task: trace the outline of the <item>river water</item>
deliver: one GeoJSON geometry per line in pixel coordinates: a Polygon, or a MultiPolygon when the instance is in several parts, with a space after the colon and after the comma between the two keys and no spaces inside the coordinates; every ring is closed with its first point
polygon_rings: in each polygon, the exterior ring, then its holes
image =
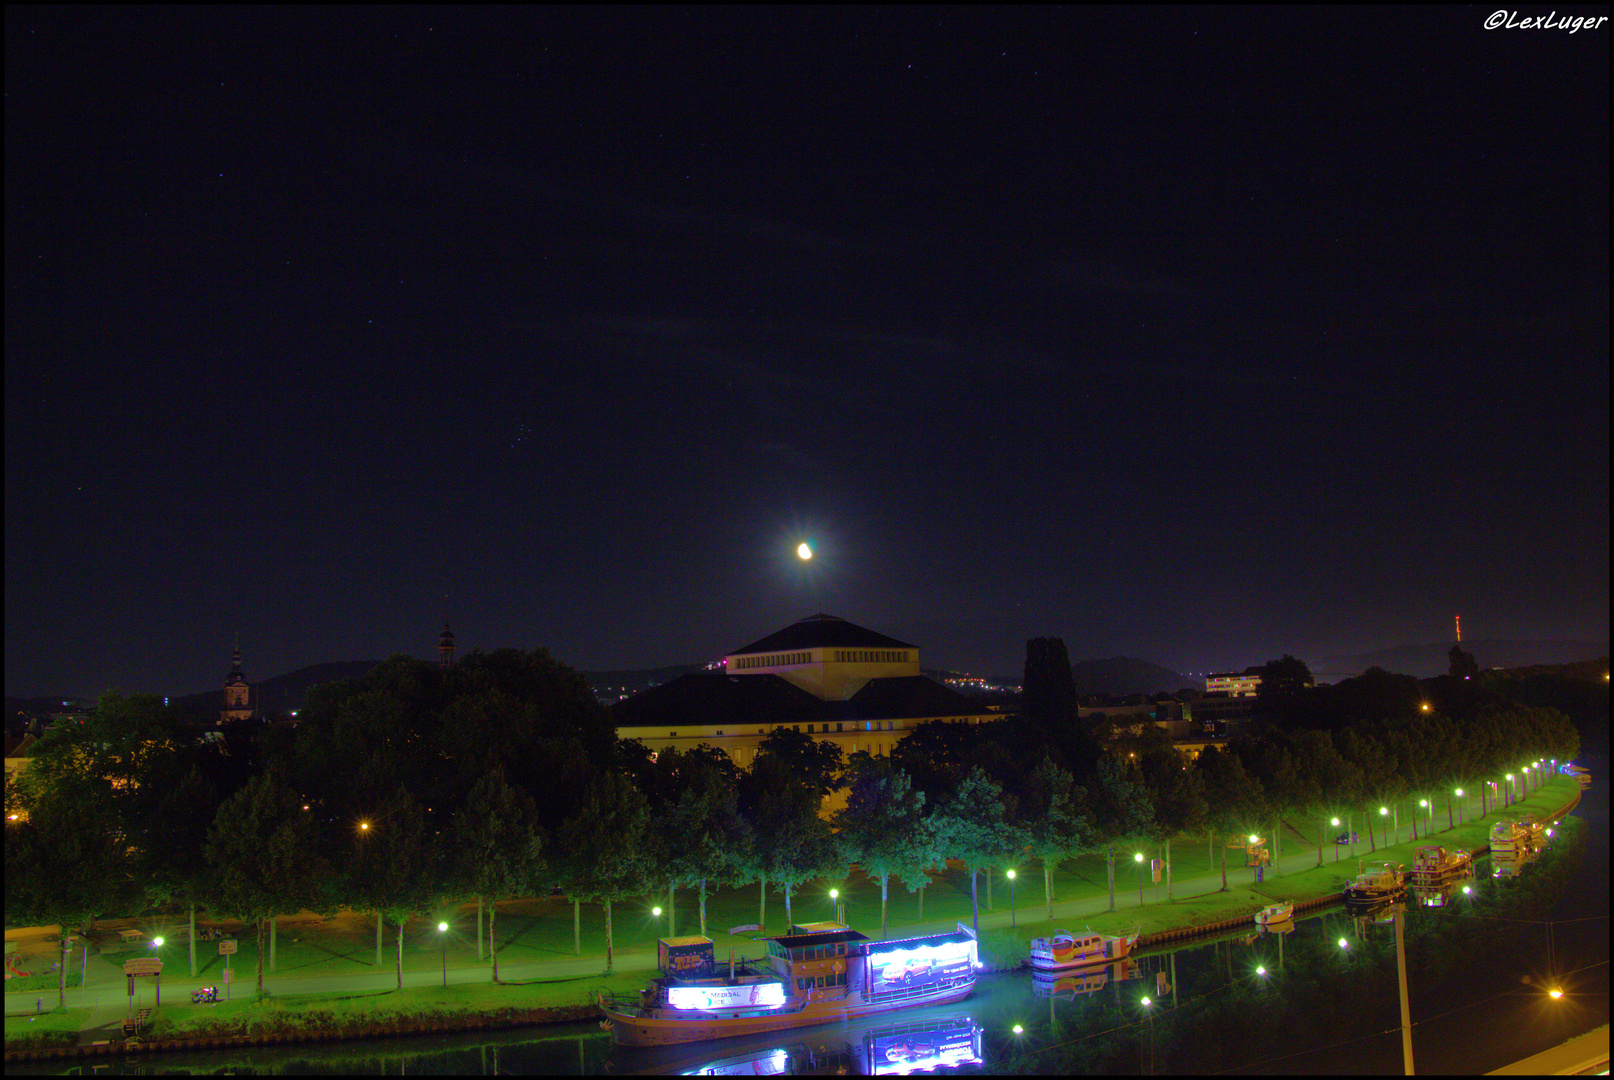
{"type": "MultiPolygon", "coordinates": [[[[899,1074],[908,1072],[1139,1073],[1394,1073],[1403,1067],[1394,924],[1391,910],[1359,913],[1336,907],[1296,922],[1289,933],[1234,934],[1050,982],[1019,972],[981,980],[973,997],[960,1005],[898,1013],[870,1022],[649,1051],[615,1047],[596,1025],[585,1024],[484,1035],[167,1056],[125,1061],[128,1072],[625,1074],[678,1072],[899,1074]]],[[[1435,908],[1410,898],[1403,913],[1415,1069],[1425,1073],[1476,1073],[1503,1066],[1609,1021],[1609,869],[1607,764],[1589,761],[1599,779],[1574,815],[1584,823],[1514,878],[1498,878],[1482,859],[1473,879],[1435,908]],[[1545,993],[1555,984],[1565,992],[1559,1000],[1545,993]]],[[[68,1071],[58,1067],[8,1068],[14,1074],[68,1071]]]]}

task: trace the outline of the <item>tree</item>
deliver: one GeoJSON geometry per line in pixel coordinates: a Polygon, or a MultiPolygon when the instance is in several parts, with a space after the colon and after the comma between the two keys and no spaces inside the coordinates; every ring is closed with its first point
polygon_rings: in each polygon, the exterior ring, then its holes
{"type": "Polygon", "coordinates": [[[606,923],[607,973],[613,970],[614,954],[612,903],[631,895],[644,892],[653,879],[649,832],[650,812],[646,799],[625,775],[609,770],[591,781],[575,813],[562,825],[558,845],[565,854],[566,890],[573,898],[603,903],[606,923]]]}
{"type": "Polygon", "coordinates": [[[1449,653],[1449,663],[1448,674],[1455,680],[1464,680],[1478,678],[1481,672],[1474,655],[1461,649],[1460,645],[1454,644],[1449,653]]]}
{"type": "Polygon", "coordinates": [[[971,874],[972,924],[979,933],[977,877],[979,869],[1023,847],[1024,837],[1020,830],[1010,825],[1006,819],[1002,790],[977,766],[971,770],[952,797],[943,801],[929,818],[940,848],[948,854],[964,863],[971,874]]]}
{"type": "Polygon", "coordinates": [[[255,777],[222,804],[207,835],[206,854],[213,873],[207,887],[211,905],[255,926],[257,935],[257,993],[263,993],[263,920],[280,911],[299,909],[309,899],[324,868],[315,850],[312,819],[295,793],[283,781],[276,767],[255,777]]]}
{"type": "Polygon", "coordinates": [[[1088,810],[1097,837],[1106,849],[1108,869],[1107,873],[1111,912],[1115,909],[1115,850],[1118,843],[1147,840],[1153,830],[1153,811],[1146,788],[1128,775],[1127,767],[1114,754],[1103,754],[1096,765],[1088,810]]]}
{"type": "Polygon", "coordinates": [[[894,745],[889,756],[892,766],[909,775],[915,788],[924,793],[929,806],[936,807],[941,799],[955,791],[969,769],[969,758],[981,740],[982,726],[931,721],[919,725],[894,745]]]}
{"type": "Polygon", "coordinates": [[[442,889],[437,873],[437,851],[427,831],[423,813],[406,790],[399,788],[359,842],[358,863],[361,903],[397,928],[396,969],[397,988],[402,989],[402,957],[404,928],[411,916],[429,907],[442,889]]]}
{"type": "MultiPolygon", "coordinates": [[[[738,812],[738,792],[730,780],[731,772],[705,756],[687,755],[685,763],[686,784],[680,796],[658,817],[664,824],[657,834],[662,869],[674,884],[698,885],[700,933],[706,935],[706,900],[708,881],[732,881],[740,873],[750,846],[749,828],[738,812]]],[[[669,934],[674,931],[669,903],[669,934]]],[[[726,763],[728,755],[717,752],[726,763]]]]}
{"type": "Polygon", "coordinates": [[[1239,758],[1228,749],[1211,746],[1200,753],[1195,764],[1204,777],[1211,832],[1222,841],[1222,891],[1227,891],[1226,837],[1230,835],[1247,836],[1251,826],[1261,819],[1263,806],[1262,792],[1258,782],[1247,774],[1239,758]]]}
{"type": "Polygon", "coordinates": [[[1156,837],[1163,843],[1168,901],[1172,896],[1172,870],[1171,843],[1174,836],[1180,834],[1196,835],[1206,828],[1209,812],[1202,773],[1190,766],[1185,755],[1167,741],[1146,744],[1139,754],[1139,768],[1152,803],[1156,837]]]}
{"type": "Polygon", "coordinates": [[[919,833],[923,823],[924,794],[913,790],[909,776],[891,766],[889,758],[877,758],[862,752],[854,754],[848,768],[849,788],[847,807],[838,814],[835,822],[846,857],[860,864],[865,874],[880,881],[882,914],[881,937],[886,938],[889,877],[915,862],[915,852],[925,847],[919,833]]]}
{"type": "Polygon", "coordinates": [[[821,802],[820,789],[809,780],[802,780],[790,763],[772,753],[759,753],[741,791],[741,809],[751,826],[755,839],[748,869],[758,877],[761,885],[759,924],[765,925],[765,889],[770,880],[783,887],[787,924],[792,919],[791,902],[793,889],[833,868],[839,855],[829,826],[818,813],[821,802]]]}
{"type": "Polygon", "coordinates": [[[1076,715],[1076,699],[1068,651],[1062,639],[1055,637],[1045,637],[1027,640],[1023,679],[1022,716],[1041,727],[1069,723],[1076,715]]]}
{"type": "Polygon", "coordinates": [[[1055,764],[1046,753],[1027,781],[1026,794],[1020,803],[1030,852],[1042,861],[1048,919],[1053,920],[1052,874],[1055,867],[1066,858],[1087,848],[1093,840],[1090,822],[1080,812],[1086,797],[1085,791],[1077,786],[1069,773],[1055,764]]]}
{"type": "Polygon", "coordinates": [[[1257,690],[1257,698],[1280,697],[1288,696],[1314,686],[1314,678],[1308,666],[1302,661],[1286,653],[1282,658],[1269,661],[1257,668],[1254,673],[1261,675],[1262,681],[1257,690]]]}
{"type": "Polygon", "coordinates": [[[64,1007],[69,943],[74,929],[83,927],[101,913],[116,910],[135,898],[128,872],[127,846],[107,805],[82,786],[60,785],[46,796],[21,799],[27,811],[15,821],[7,820],[5,843],[5,917],[8,925],[58,924],[61,930],[58,966],[58,1007],[64,1007]]]}
{"type": "Polygon", "coordinates": [[[843,766],[843,753],[838,745],[827,740],[814,740],[808,735],[783,726],[777,727],[762,740],[758,747],[758,755],[766,753],[789,765],[792,773],[818,792],[820,799],[826,798],[841,786],[839,777],[843,766]]]}
{"type": "Polygon", "coordinates": [[[475,783],[455,818],[452,829],[449,861],[451,877],[466,891],[489,903],[489,941],[492,958],[492,980],[498,982],[496,923],[497,904],[500,899],[530,893],[538,887],[546,865],[543,853],[542,835],[533,801],[526,793],[508,783],[502,767],[494,765],[475,783]]]}

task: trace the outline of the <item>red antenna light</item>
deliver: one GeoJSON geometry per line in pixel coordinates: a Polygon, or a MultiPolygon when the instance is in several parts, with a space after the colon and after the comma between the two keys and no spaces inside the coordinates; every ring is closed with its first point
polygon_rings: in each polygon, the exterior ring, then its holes
{"type": "Polygon", "coordinates": [[[1456,630],[1456,639],[1459,644],[1461,642],[1461,638],[1460,615],[1454,615],[1456,630]]]}

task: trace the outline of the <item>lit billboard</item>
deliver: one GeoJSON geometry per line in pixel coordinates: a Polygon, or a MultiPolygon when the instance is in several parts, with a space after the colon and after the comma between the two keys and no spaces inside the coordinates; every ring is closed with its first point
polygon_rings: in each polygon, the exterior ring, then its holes
{"type": "Polygon", "coordinates": [[[783,983],[777,981],[738,984],[722,984],[683,986],[668,986],[665,991],[667,1004],[674,1009],[699,1010],[714,1010],[756,1007],[769,1008],[781,1006],[785,1003],[785,991],[783,983]]]}
{"type": "Polygon", "coordinates": [[[948,937],[870,944],[867,960],[868,993],[873,997],[895,991],[919,989],[932,985],[949,983],[960,978],[972,976],[974,971],[975,941],[948,937]]]}

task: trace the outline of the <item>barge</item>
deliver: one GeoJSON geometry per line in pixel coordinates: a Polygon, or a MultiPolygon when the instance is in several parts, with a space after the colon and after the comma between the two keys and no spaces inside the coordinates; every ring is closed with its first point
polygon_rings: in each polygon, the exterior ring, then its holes
{"type": "Polygon", "coordinates": [[[1472,856],[1464,851],[1450,852],[1439,846],[1422,846],[1416,850],[1412,866],[1407,874],[1407,883],[1415,888],[1428,889],[1437,889],[1444,884],[1472,876],[1472,856]]]}
{"type": "Polygon", "coordinates": [[[1386,900],[1399,899],[1405,895],[1405,880],[1401,865],[1385,862],[1361,867],[1359,875],[1344,889],[1344,899],[1348,902],[1360,904],[1374,904],[1386,900]]]}
{"type": "Polygon", "coordinates": [[[648,1047],[750,1035],[863,1018],[912,1007],[948,1004],[967,998],[973,991],[978,963],[977,942],[971,929],[960,923],[956,932],[877,942],[850,928],[769,938],[764,961],[748,961],[724,977],[698,975],[713,968],[704,964],[666,965],[635,1000],[600,994],[601,1025],[618,1045],[648,1047]]]}

